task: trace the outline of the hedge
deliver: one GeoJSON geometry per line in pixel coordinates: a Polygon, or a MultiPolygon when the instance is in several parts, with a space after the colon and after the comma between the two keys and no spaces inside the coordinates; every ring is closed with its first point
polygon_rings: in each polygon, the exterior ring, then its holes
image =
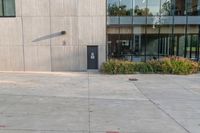
{"type": "Polygon", "coordinates": [[[142,62],[138,63],[120,60],[110,60],[102,64],[101,70],[103,73],[110,74],[126,74],[143,73],[152,73],[169,74],[186,75],[196,73],[199,71],[200,71],[200,63],[195,62],[189,59],[184,58],[180,57],[168,57],[158,60],[154,60],[146,62],[142,62]]]}
{"type": "Polygon", "coordinates": [[[200,63],[199,61],[198,66],[199,72],[200,70],[200,63]]]}

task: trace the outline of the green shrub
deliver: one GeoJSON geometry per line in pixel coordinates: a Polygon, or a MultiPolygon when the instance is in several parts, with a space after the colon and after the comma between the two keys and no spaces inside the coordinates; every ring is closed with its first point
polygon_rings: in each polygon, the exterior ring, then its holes
{"type": "Polygon", "coordinates": [[[200,61],[198,64],[198,71],[200,71],[200,61]]]}
{"type": "Polygon", "coordinates": [[[148,64],[150,67],[151,65],[151,71],[154,73],[162,73],[162,62],[161,62],[157,60],[151,60],[153,61],[149,61],[145,63],[148,64]]]}
{"type": "Polygon", "coordinates": [[[188,74],[197,73],[198,71],[198,63],[193,61],[192,60],[180,57],[171,57],[170,60],[171,60],[172,68],[172,74],[186,75],[188,74]]]}
{"type": "Polygon", "coordinates": [[[135,64],[135,69],[137,72],[144,73],[153,73],[153,69],[151,65],[147,63],[142,62],[140,63],[135,64]]]}
{"type": "Polygon", "coordinates": [[[171,61],[173,67],[172,72],[172,74],[177,74],[181,75],[179,74],[183,75],[186,74],[190,74],[191,73],[190,69],[190,65],[189,64],[185,62],[175,61],[171,61]]]}
{"type": "Polygon", "coordinates": [[[132,62],[125,61],[121,60],[110,60],[108,61],[102,65],[101,70],[103,73],[112,74],[131,74],[135,73],[135,64],[132,62]]]}
{"type": "Polygon", "coordinates": [[[162,72],[163,74],[167,74],[172,73],[173,69],[173,68],[170,58],[167,58],[163,59],[159,62],[163,62],[160,64],[162,64],[161,68],[162,66],[162,72]]]}
{"type": "Polygon", "coordinates": [[[101,71],[104,73],[111,74],[115,74],[114,71],[115,67],[114,69],[115,65],[114,63],[116,62],[110,60],[102,64],[101,71]]]}
{"type": "Polygon", "coordinates": [[[101,70],[103,73],[112,74],[133,74],[137,72],[142,73],[155,73],[172,74],[185,75],[189,74],[196,73],[199,71],[200,71],[200,63],[195,62],[189,59],[187,59],[180,57],[168,57],[157,60],[156,60],[145,62],[136,63],[127,61],[119,60],[110,60],[102,64],[101,70]]]}
{"type": "Polygon", "coordinates": [[[160,66],[156,66],[154,67],[160,70],[158,71],[154,70],[156,73],[161,72],[159,73],[170,74],[186,75],[188,74],[197,73],[198,71],[198,64],[195,62],[189,59],[188,59],[181,57],[177,57],[173,56],[175,57],[169,57],[163,58],[158,61],[155,62],[159,62],[160,66]]]}
{"type": "Polygon", "coordinates": [[[131,74],[135,73],[135,64],[132,62],[127,62],[127,61],[123,64],[124,66],[124,72],[122,72],[123,75],[123,73],[127,74],[131,74]]]}

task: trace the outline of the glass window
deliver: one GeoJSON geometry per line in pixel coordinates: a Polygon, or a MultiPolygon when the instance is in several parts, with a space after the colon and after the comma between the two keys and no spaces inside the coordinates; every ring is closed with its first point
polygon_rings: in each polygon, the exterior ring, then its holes
{"type": "Polygon", "coordinates": [[[146,54],[148,59],[154,59],[158,58],[158,51],[159,37],[159,33],[160,27],[158,26],[159,27],[148,26],[146,30],[147,30],[147,36],[146,34],[147,39],[146,48],[146,54]]]}
{"type": "Polygon", "coordinates": [[[121,28],[115,27],[108,27],[107,31],[108,39],[108,53],[107,53],[109,58],[114,58],[123,59],[131,61],[144,61],[145,49],[145,39],[146,41],[145,34],[145,27],[141,26],[133,26],[135,27],[129,26],[131,27],[128,26],[124,27],[119,27],[121,28]]]}
{"type": "Polygon", "coordinates": [[[186,10],[185,9],[186,5],[185,0],[175,0],[175,4],[174,2],[175,6],[175,14],[174,12],[175,16],[182,16],[186,15],[186,10]]]}
{"type": "Polygon", "coordinates": [[[4,0],[3,5],[4,3],[3,7],[4,5],[4,16],[15,16],[15,0],[4,0]]]}
{"type": "Polygon", "coordinates": [[[199,41],[200,35],[198,33],[198,37],[197,50],[197,59],[200,63],[200,39],[199,41]]]}
{"type": "Polygon", "coordinates": [[[185,34],[186,32],[186,26],[180,26],[176,25],[175,27],[174,25],[174,47],[173,49],[174,55],[180,56],[184,57],[185,55],[185,50],[186,52],[185,48],[186,44],[186,39],[187,39],[185,34]]]}
{"type": "Polygon", "coordinates": [[[172,15],[172,11],[173,7],[172,9],[173,6],[171,0],[161,0],[161,15],[164,16],[171,16],[172,15]]]}
{"type": "Polygon", "coordinates": [[[141,61],[145,61],[145,51],[146,53],[145,49],[146,45],[145,46],[146,42],[145,29],[145,27],[141,25],[136,25],[138,26],[134,26],[133,29],[133,47],[132,45],[133,52],[132,57],[132,61],[136,62],[141,61]]]}
{"type": "Polygon", "coordinates": [[[148,0],[133,0],[134,15],[137,16],[147,16],[145,15],[150,13],[149,12],[146,7],[146,1],[148,0]]]}
{"type": "Polygon", "coordinates": [[[188,36],[187,42],[188,40],[187,44],[186,53],[187,53],[187,57],[192,59],[196,59],[197,55],[198,45],[197,46],[198,42],[198,35],[190,34],[186,35],[188,36]]]}
{"type": "Polygon", "coordinates": [[[120,56],[120,52],[118,46],[119,48],[119,41],[117,41],[121,39],[120,38],[119,33],[112,33],[110,34],[109,32],[108,37],[108,52],[107,50],[108,53],[107,54],[109,58],[119,58],[120,56]]]}
{"type": "Polygon", "coordinates": [[[120,16],[132,16],[133,12],[133,8],[132,5],[133,7],[132,0],[120,0],[120,4],[119,9],[120,7],[120,16]]]}
{"type": "Polygon", "coordinates": [[[200,14],[200,0],[198,0],[197,7],[197,12],[199,16],[200,14]]]}
{"type": "Polygon", "coordinates": [[[146,15],[151,16],[153,15],[156,16],[160,15],[160,0],[150,0],[148,3],[147,8],[148,14],[146,15]]]}
{"type": "Polygon", "coordinates": [[[147,37],[146,51],[147,59],[157,59],[158,57],[158,39],[159,41],[158,35],[154,34],[152,35],[148,34],[146,35],[147,37]]]}
{"type": "Polygon", "coordinates": [[[111,58],[117,58],[135,61],[142,61],[150,59],[156,59],[164,56],[173,55],[191,58],[194,59],[198,59],[200,55],[199,48],[200,50],[199,39],[200,38],[199,31],[199,26],[197,22],[198,17],[193,17],[200,15],[200,0],[108,0],[108,14],[112,16],[108,16],[108,23],[111,19],[115,21],[115,26],[107,28],[108,42],[108,56],[111,58]],[[134,17],[131,16],[134,15],[134,17]]]}
{"type": "Polygon", "coordinates": [[[130,57],[133,51],[132,46],[133,45],[132,41],[133,37],[132,39],[132,34],[121,34],[120,37],[120,42],[119,40],[120,46],[119,44],[120,53],[122,56],[123,57],[126,59],[130,59],[127,57],[130,57]]]}
{"type": "Polygon", "coordinates": [[[119,0],[108,0],[107,7],[109,17],[110,16],[119,16],[119,10],[120,12],[119,5],[119,0]]]}
{"type": "Polygon", "coordinates": [[[188,58],[197,59],[198,55],[198,40],[199,26],[197,25],[188,25],[187,28],[187,38],[186,53],[188,58]]]}
{"type": "Polygon", "coordinates": [[[200,0],[187,0],[186,4],[187,2],[187,15],[195,16],[199,15],[200,1],[200,0]]]}
{"type": "Polygon", "coordinates": [[[133,12],[133,8],[132,5],[133,7],[132,1],[134,0],[108,0],[107,6],[108,10],[108,15],[111,16],[132,16],[133,12]]]}
{"type": "Polygon", "coordinates": [[[0,0],[0,16],[3,16],[3,7],[2,4],[3,6],[2,0],[0,0]]]}
{"type": "Polygon", "coordinates": [[[160,27],[160,35],[159,50],[159,55],[162,56],[172,55],[173,53],[173,42],[172,38],[173,40],[172,31],[173,30],[172,27],[173,29],[172,25],[164,25],[160,27]]]}
{"type": "Polygon", "coordinates": [[[115,34],[117,35],[113,34],[109,34],[108,37],[109,42],[108,47],[109,45],[108,54],[110,58],[116,58],[127,59],[128,61],[128,57],[130,57],[132,53],[132,34],[120,34],[122,35],[115,34]]]}
{"type": "Polygon", "coordinates": [[[10,17],[8,16],[12,17],[10,16],[15,16],[15,0],[0,0],[0,15],[1,17],[4,16],[10,17]]]}
{"type": "Polygon", "coordinates": [[[185,44],[186,36],[183,34],[175,34],[174,37],[174,44],[173,49],[174,55],[180,56],[184,57],[185,55],[185,44]]]}

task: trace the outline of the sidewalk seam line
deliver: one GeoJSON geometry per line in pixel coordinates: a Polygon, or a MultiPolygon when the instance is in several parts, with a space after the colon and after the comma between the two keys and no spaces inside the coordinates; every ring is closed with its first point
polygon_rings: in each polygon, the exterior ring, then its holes
{"type": "Polygon", "coordinates": [[[90,109],[91,111],[90,106],[90,81],[89,76],[90,76],[88,71],[88,116],[89,114],[88,119],[88,129],[89,133],[91,133],[90,129],[91,131],[91,114],[90,109]]]}

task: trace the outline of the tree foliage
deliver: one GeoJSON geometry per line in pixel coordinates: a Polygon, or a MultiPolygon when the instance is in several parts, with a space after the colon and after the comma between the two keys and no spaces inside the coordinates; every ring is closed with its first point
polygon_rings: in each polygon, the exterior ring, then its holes
{"type": "Polygon", "coordinates": [[[108,11],[110,16],[129,16],[133,14],[133,10],[131,9],[125,9],[128,7],[126,5],[122,5],[118,6],[115,4],[111,4],[113,5],[109,4],[108,7],[108,11]]]}
{"type": "Polygon", "coordinates": [[[152,14],[149,9],[149,8],[140,9],[138,5],[136,7],[135,5],[135,10],[134,11],[135,15],[140,16],[144,16],[149,15],[147,16],[152,16],[152,14]]]}
{"type": "Polygon", "coordinates": [[[171,15],[172,3],[169,1],[167,1],[163,3],[161,9],[161,14],[164,15],[171,15]]]}

